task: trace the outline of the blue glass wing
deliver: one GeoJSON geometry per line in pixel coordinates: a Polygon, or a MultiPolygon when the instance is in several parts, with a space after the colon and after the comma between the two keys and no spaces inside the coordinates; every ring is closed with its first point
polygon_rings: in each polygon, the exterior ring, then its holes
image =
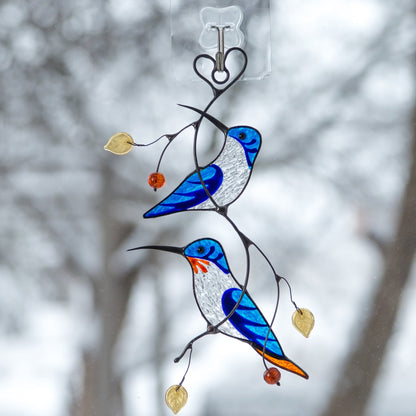
{"type": "MultiPolygon", "coordinates": [[[[179,185],[177,189],[157,205],[144,214],[144,218],[151,218],[177,212],[181,212],[194,207],[207,200],[208,198],[207,194],[201,183],[198,173],[194,172],[189,176],[179,185]]],[[[200,171],[202,178],[207,189],[212,196],[219,188],[223,180],[223,172],[217,165],[211,164],[200,171]]]]}
{"type": "MultiPolygon", "coordinates": [[[[265,339],[269,330],[269,326],[265,319],[260,311],[248,295],[244,294],[241,302],[229,320],[236,329],[245,337],[250,341],[254,343],[257,348],[261,350],[263,349],[265,339]]],[[[225,291],[222,297],[222,307],[225,314],[228,315],[235,306],[241,296],[242,290],[237,288],[233,288],[225,291]]],[[[271,330],[267,338],[266,351],[278,356],[285,357],[281,347],[273,332],[271,330]]]]}

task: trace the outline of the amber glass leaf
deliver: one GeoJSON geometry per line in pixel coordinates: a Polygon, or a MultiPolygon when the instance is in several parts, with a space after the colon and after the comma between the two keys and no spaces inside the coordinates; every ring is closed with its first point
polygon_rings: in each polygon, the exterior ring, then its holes
{"type": "Polygon", "coordinates": [[[168,407],[172,410],[174,414],[177,414],[185,405],[187,401],[188,397],[187,391],[184,387],[177,385],[173,385],[166,391],[165,398],[166,403],[168,407]]]}
{"type": "Polygon", "coordinates": [[[118,155],[122,155],[126,154],[132,150],[134,142],[132,138],[129,134],[123,132],[119,132],[112,136],[104,147],[104,149],[118,155]]]}
{"type": "Polygon", "coordinates": [[[314,326],[315,320],[312,312],[305,308],[302,308],[295,311],[292,316],[292,322],[295,327],[300,333],[306,337],[308,337],[314,326]]]}

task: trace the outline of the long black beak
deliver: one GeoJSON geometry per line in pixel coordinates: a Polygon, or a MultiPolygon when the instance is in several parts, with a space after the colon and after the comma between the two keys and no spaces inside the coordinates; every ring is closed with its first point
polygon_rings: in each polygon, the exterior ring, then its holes
{"type": "Polygon", "coordinates": [[[226,126],[221,122],[209,114],[198,109],[193,107],[181,104],[178,104],[181,106],[192,110],[200,114],[204,117],[208,119],[210,121],[226,135],[229,129],[227,126],[226,126]]]}
{"type": "Polygon", "coordinates": [[[171,246],[140,246],[142,247],[137,247],[129,249],[126,251],[131,251],[143,249],[153,249],[157,250],[170,252],[182,255],[184,255],[184,248],[171,246]]]}

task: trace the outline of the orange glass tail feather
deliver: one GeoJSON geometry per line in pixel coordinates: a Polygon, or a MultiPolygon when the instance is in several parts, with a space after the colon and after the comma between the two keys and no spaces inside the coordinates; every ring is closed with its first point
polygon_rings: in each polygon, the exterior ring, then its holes
{"type": "MultiPolygon", "coordinates": [[[[306,379],[310,378],[309,377],[304,371],[291,361],[283,359],[278,359],[265,353],[264,358],[268,361],[274,364],[279,367],[296,374],[306,379]]],[[[255,348],[258,353],[263,356],[263,351],[259,349],[255,348]]]]}

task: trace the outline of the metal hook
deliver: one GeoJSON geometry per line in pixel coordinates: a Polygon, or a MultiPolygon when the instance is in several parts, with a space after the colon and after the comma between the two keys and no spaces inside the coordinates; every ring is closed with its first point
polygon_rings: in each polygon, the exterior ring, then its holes
{"type": "Polygon", "coordinates": [[[216,29],[218,34],[218,50],[216,54],[216,71],[222,72],[225,70],[224,55],[224,33],[225,29],[229,29],[232,27],[229,25],[211,25],[210,28],[212,29],[216,29]]]}

